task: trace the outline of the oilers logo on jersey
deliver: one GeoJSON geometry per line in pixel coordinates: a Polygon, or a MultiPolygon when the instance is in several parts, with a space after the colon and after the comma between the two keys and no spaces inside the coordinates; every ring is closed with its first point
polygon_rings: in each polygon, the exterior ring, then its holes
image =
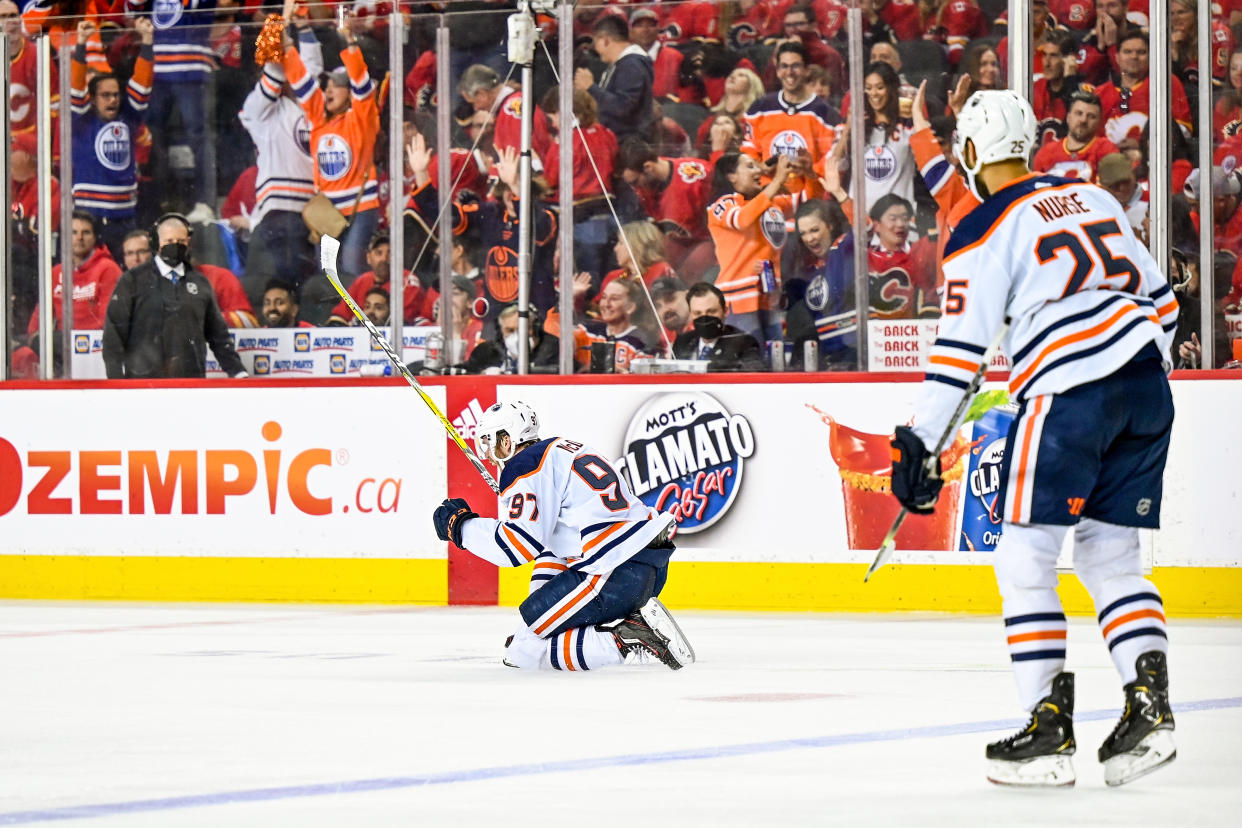
{"type": "Polygon", "coordinates": [[[152,23],[156,29],[168,29],[177,24],[181,18],[184,10],[182,0],[155,0],[152,4],[152,23]]]}
{"type": "Polygon", "coordinates": [[[872,182],[881,183],[888,181],[895,173],[897,166],[896,158],[893,152],[885,143],[871,149],[866,153],[864,168],[867,179],[872,182]]]}
{"type": "Polygon", "coordinates": [[[702,392],[661,394],[649,400],[634,414],[626,433],[623,457],[614,464],[639,499],[659,512],[669,511],[676,517],[678,533],[692,533],[704,530],[722,518],[737,497],[742,482],[744,462],[755,453],[755,439],[750,423],[744,415],[732,413],[714,397],[702,392]]]}
{"type": "Polygon", "coordinates": [[[122,120],[118,119],[105,128],[100,130],[96,137],[95,144],[96,155],[101,165],[110,170],[121,171],[128,169],[131,161],[131,139],[129,126],[122,120]]]}
{"type": "Polygon", "coordinates": [[[828,292],[827,282],[821,272],[816,274],[808,285],[804,296],[804,300],[809,308],[814,311],[821,311],[827,306],[828,292]]]}
{"type": "Polygon", "coordinates": [[[297,122],[294,128],[294,132],[296,143],[300,150],[309,158],[311,155],[311,129],[309,124],[304,115],[299,115],[297,122]]]}
{"type": "Polygon", "coordinates": [[[764,236],[773,247],[778,249],[782,248],[787,238],[788,233],[785,217],[781,210],[775,207],[770,207],[765,211],[760,219],[760,227],[764,236]]]}
{"type": "Polygon", "coordinates": [[[793,130],[783,130],[775,135],[771,143],[771,153],[786,155],[792,158],[797,158],[799,151],[809,150],[808,144],[802,134],[793,130]]]}
{"type": "Polygon", "coordinates": [[[319,172],[325,180],[334,181],[342,178],[350,171],[352,164],[352,150],[348,143],[339,135],[329,133],[322,136],[319,140],[316,153],[319,172]]]}

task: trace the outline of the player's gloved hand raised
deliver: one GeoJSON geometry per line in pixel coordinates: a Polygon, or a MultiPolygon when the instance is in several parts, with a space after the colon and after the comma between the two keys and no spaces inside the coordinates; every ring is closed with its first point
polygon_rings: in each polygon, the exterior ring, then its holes
{"type": "Polygon", "coordinates": [[[443,541],[451,541],[459,547],[463,547],[462,532],[464,525],[469,519],[478,517],[477,513],[471,510],[467,501],[461,498],[451,498],[445,500],[435,511],[433,515],[433,521],[438,538],[443,541]]]}
{"type": "Polygon", "coordinates": [[[934,475],[925,472],[925,464],[929,454],[920,437],[910,427],[898,426],[891,442],[893,463],[892,470],[892,493],[913,514],[928,514],[933,513],[943,482],[940,478],[940,458],[935,458],[934,475]]]}

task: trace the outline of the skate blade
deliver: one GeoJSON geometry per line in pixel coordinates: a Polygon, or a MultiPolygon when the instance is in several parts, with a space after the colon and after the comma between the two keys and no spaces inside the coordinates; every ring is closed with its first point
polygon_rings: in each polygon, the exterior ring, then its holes
{"type": "Polygon", "coordinates": [[[1023,761],[990,760],[988,764],[987,777],[990,782],[998,785],[1014,787],[1072,787],[1076,781],[1076,775],[1069,755],[1042,756],[1023,761]]]}
{"type": "Polygon", "coordinates": [[[678,668],[694,663],[696,659],[695,653],[681,629],[670,613],[658,599],[653,597],[639,611],[641,616],[652,628],[668,639],[670,652],[678,664],[678,668]]]}
{"type": "Polygon", "coordinates": [[[1140,741],[1133,751],[1112,757],[1104,762],[1105,783],[1112,788],[1128,783],[1148,774],[1173,761],[1177,757],[1171,729],[1155,730],[1140,741]]]}

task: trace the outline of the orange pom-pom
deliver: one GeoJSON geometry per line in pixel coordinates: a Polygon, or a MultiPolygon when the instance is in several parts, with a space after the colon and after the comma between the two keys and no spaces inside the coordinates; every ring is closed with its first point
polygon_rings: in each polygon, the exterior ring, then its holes
{"type": "Polygon", "coordinates": [[[269,62],[280,63],[283,57],[282,38],[285,23],[282,17],[276,14],[271,14],[266,18],[264,26],[256,40],[255,60],[257,65],[262,66],[269,62]]]}

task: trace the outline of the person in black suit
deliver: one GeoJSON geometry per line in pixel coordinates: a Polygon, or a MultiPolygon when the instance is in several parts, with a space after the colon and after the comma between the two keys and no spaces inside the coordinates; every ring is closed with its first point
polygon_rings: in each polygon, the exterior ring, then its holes
{"type": "Polygon", "coordinates": [[[708,371],[764,371],[765,366],[760,345],[752,336],[724,323],[726,302],[723,293],[711,283],[699,282],[690,287],[686,295],[693,329],[678,336],[673,345],[674,358],[708,361],[708,371]]]}
{"type": "Polygon", "coordinates": [[[205,356],[208,343],[225,373],[232,378],[247,376],[207,278],[192,267],[189,258],[190,224],[183,215],[172,213],[162,216],[155,226],[158,255],[121,275],[113,292],[107,310],[103,339],[103,356],[108,378],[204,378],[206,371],[205,356]]]}

